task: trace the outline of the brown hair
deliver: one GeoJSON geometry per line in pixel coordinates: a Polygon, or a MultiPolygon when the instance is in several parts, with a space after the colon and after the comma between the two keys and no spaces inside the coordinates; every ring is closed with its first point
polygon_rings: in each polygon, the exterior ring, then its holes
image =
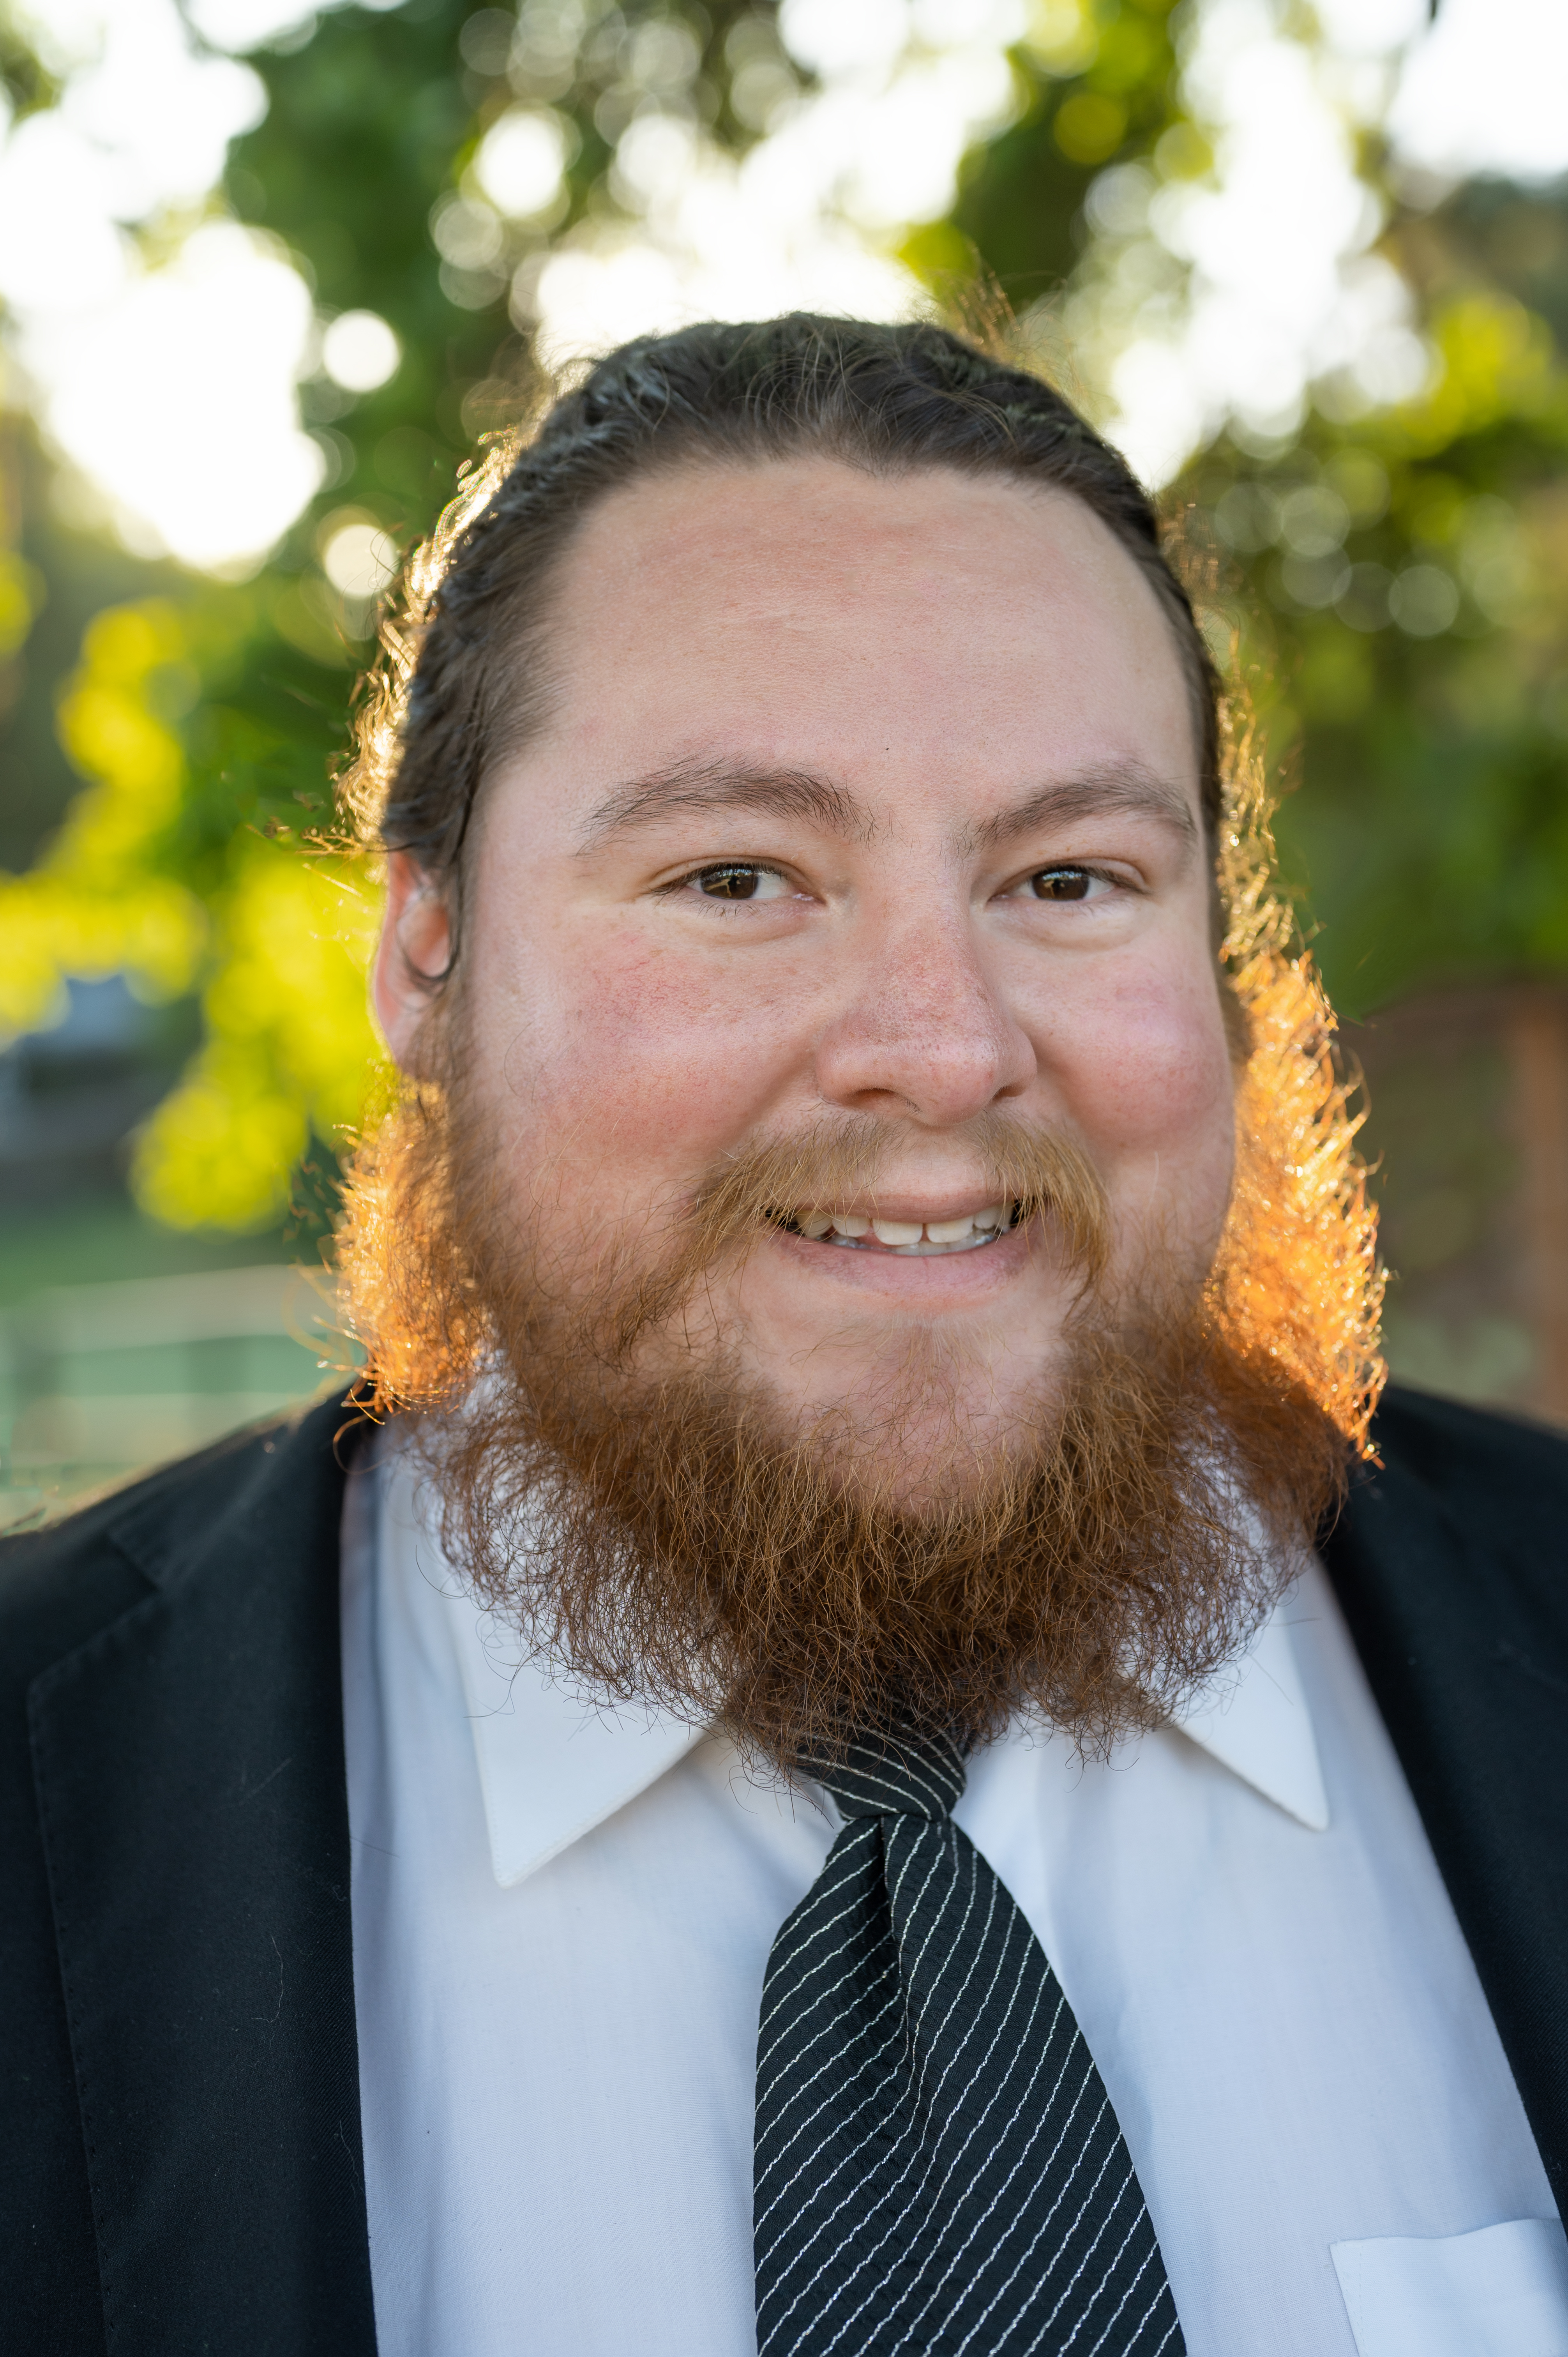
{"type": "Polygon", "coordinates": [[[744,465],[816,453],[885,477],[924,466],[1007,476],[1074,494],[1102,522],[1142,571],[1169,622],[1189,691],[1207,832],[1217,845],[1221,813],[1219,683],[1187,594],[1162,549],[1155,508],[1122,457],[1044,381],[934,323],[887,325],[797,314],[757,324],[709,323],[626,343],[548,408],[532,436],[497,444],[408,566],[406,617],[382,630],[386,658],[360,711],[359,759],[343,786],[361,834],[413,855],[433,876],[460,889],[462,849],[483,779],[538,721],[548,691],[542,640],[553,570],[593,501],[636,479],[695,460],[744,465]]]}

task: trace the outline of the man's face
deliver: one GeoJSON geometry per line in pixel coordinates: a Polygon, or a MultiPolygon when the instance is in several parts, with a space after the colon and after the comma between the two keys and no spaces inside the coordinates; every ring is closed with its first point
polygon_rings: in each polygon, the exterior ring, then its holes
{"type": "MultiPolygon", "coordinates": [[[[460,983],[466,1085],[494,1136],[521,1224],[572,1288],[591,1290],[611,1262],[655,1258],[693,1195],[737,1150],[876,1117],[894,1139],[870,1195],[832,1205],[852,1232],[873,1216],[893,1231],[807,1235],[769,1224],[717,1265],[679,1325],[682,1351],[715,1348],[800,1431],[836,1413],[864,1430],[889,1491],[917,1497],[956,1428],[980,1445],[1030,1415],[1058,1366],[1080,1275],[1041,1230],[999,1231],[975,1125],[989,1112],[1075,1140],[1099,1171],[1111,1212],[1111,1297],[1196,1277],[1214,1250],[1231,1183],[1232,1104],[1189,703],[1168,628],[1135,565],[1079,501],[1004,480],[922,470],[886,481],[816,459],[670,473],[603,500],[570,550],[551,610],[549,718],[488,785],[471,852],[460,983]]],[[[424,1004],[400,963],[439,968],[444,917],[398,860],[377,1003],[399,1059],[416,1063],[424,1004]]]]}

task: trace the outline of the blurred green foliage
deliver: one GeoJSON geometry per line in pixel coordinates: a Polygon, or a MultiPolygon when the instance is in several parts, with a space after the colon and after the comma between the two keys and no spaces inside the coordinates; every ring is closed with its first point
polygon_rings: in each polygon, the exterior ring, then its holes
{"type": "MultiPolygon", "coordinates": [[[[476,436],[520,414],[532,384],[525,290],[530,268],[585,219],[615,217],[614,142],[650,90],[738,152],[803,79],[780,51],[772,8],[755,0],[623,0],[619,7],[523,0],[521,16],[460,0],[413,0],[386,12],[341,7],[252,60],[269,94],[266,118],[232,148],[224,196],[233,214],[283,242],[312,286],[321,317],[366,308],[392,324],[403,360],[381,387],[355,396],[318,368],[301,387],[302,413],[322,451],[321,491],[253,579],[225,585],[138,563],[64,522],[44,496],[48,464],[14,418],[11,506],[0,549],[0,671],[13,788],[0,854],[0,1026],[45,1019],[66,975],[124,972],[148,996],[199,993],[204,1039],[184,1080],[141,1135],[134,1179],[142,1203],[172,1224],[262,1229],[279,1220],[297,1170],[352,1128],[376,1058],[362,977],[375,916],[374,880],[323,838],[355,673],[370,652],[373,604],[334,588],[321,562],[334,533],[362,524],[406,549],[449,496],[476,436]],[[488,126],[515,103],[553,111],[568,166],[563,194],[535,220],[504,224],[465,195],[465,173],[488,126]]],[[[1423,213],[1392,195],[1382,246],[1409,281],[1443,363],[1428,391],[1391,408],[1330,401],[1276,445],[1224,436],[1173,490],[1216,641],[1232,644],[1292,793],[1280,830],[1288,869],[1305,891],[1331,986],[1352,1012],[1433,978],[1568,965],[1568,494],[1560,479],[1568,425],[1568,216],[1556,197],[1480,186],[1423,213]]],[[[1167,0],[1039,0],[1014,59],[1019,100],[1011,123],[969,155],[950,219],[912,226],[898,250],[936,293],[984,303],[993,285],[1029,321],[1093,258],[1084,199],[1106,168],[1135,167],[1151,183],[1199,177],[1211,161],[1203,129],[1182,113],[1167,0]]],[[[48,104],[52,92],[14,38],[0,61],[17,105],[48,104]]]]}
{"type": "MultiPolygon", "coordinates": [[[[1083,203],[1087,187],[1101,168],[1153,154],[1173,130],[1187,143],[1183,156],[1191,169],[1208,160],[1207,145],[1181,115],[1170,0],[1090,0],[1090,5],[1050,0],[1036,9],[1030,37],[1015,53],[1020,101],[1015,121],[969,156],[950,221],[943,225],[952,255],[961,244],[1001,286],[1018,313],[1054,293],[1073,271],[1086,239],[1083,203]]],[[[918,238],[907,254],[918,269],[923,257],[918,238]]]]}
{"type": "MultiPolygon", "coordinates": [[[[1296,786],[1281,813],[1281,851],[1323,929],[1317,947],[1337,1002],[1348,1015],[1371,1010],[1421,983],[1549,972],[1568,965],[1568,372],[1547,323],[1500,284],[1473,277],[1454,246],[1451,264],[1427,289],[1426,325],[1444,363],[1436,384],[1419,398],[1345,424],[1315,415],[1292,448],[1263,461],[1223,444],[1192,467],[1185,483],[1225,558],[1225,588],[1258,683],[1273,753],[1296,786]]],[[[1431,252],[1444,224],[1426,223],[1431,252]]]]}
{"type": "MultiPolygon", "coordinates": [[[[1460,188],[1431,211],[1410,203],[1369,136],[1359,164],[1389,214],[1379,245],[1412,290],[1419,322],[1439,358],[1429,390],[1381,408],[1328,383],[1300,429],[1273,443],[1224,434],[1167,492],[1219,651],[1234,650],[1286,795],[1277,828],[1283,858],[1340,1011],[1361,1015],[1421,985],[1474,976],[1540,974],[1568,967],[1568,205],[1563,189],[1534,192],[1486,182],[1460,188]]],[[[1067,79],[1037,42],[1021,59],[1028,97],[1016,123],[970,156],[951,221],[1024,318],[1071,272],[1084,242],[1082,152],[1072,110],[1091,94],[1106,101],[1105,143],[1091,159],[1151,189],[1201,177],[1212,160],[1204,128],[1180,113],[1165,0],[1104,0],[1082,15],[1083,70],[1067,79]]]]}

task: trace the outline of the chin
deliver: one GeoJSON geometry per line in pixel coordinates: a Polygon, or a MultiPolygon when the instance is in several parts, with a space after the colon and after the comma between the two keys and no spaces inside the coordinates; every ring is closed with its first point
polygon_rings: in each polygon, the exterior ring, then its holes
{"type": "Polygon", "coordinates": [[[1007,1483],[1020,1464],[1033,1460],[1054,1419],[1059,1395],[1057,1383],[1036,1368],[1033,1381],[1013,1400],[999,1397],[995,1384],[972,1367],[957,1370],[936,1352],[926,1352],[914,1369],[907,1357],[896,1370],[868,1369],[863,1382],[835,1400],[779,1404],[779,1425],[789,1445],[805,1448],[830,1488],[894,1512],[926,1514],[953,1504],[972,1504],[1007,1483]]]}

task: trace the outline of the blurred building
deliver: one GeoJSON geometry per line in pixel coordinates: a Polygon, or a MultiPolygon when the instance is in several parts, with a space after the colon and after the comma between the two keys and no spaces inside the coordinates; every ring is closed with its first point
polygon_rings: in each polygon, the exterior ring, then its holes
{"type": "Polygon", "coordinates": [[[154,1108],[177,1076],[193,1037],[188,1010],[154,1009],[134,996],[121,975],[96,981],[71,981],[67,986],[69,1004],[61,1022],[24,1036],[0,1055],[0,1215],[13,1218],[38,1207],[118,1191],[123,1182],[124,1146],[136,1123],[154,1108]]]}

